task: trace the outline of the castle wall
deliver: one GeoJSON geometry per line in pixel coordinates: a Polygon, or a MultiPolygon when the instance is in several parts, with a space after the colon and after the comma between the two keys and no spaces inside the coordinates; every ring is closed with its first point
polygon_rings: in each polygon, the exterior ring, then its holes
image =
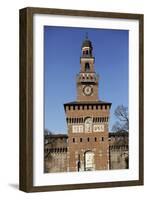
{"type": "Polygon", "coordinates": [[[127,132],[123,132],[121,133],[109,133],[109,154],[110,152],[109,156],[110,164],[110,169],[125,169],[129,168],[129,156],[128,139],[128,134],[127,132]]]}
{"type": "Polygon", "coordinates": [[[44,141],[45,142],[44,147],[44,171],[45,173],[62,172],[66,172],[67,170],[67,135],[57,134],[59,135],[49,135],[45,136],[44,141]]]}
{"type": "Polygon", "coordinates": [[[66,151],[64,152],[50,152],[45,160],[44,167],[44,172],[46,173],[61,172],[66,172],[67,170],[67,153],[66,151]]]}
{"type": "Polygon", "coordinates": [[[126,146],[112,147],[111,145],[110,150],[110,169],[128,169],[129,165],[128,164],[128,148],[126,146]]]}
{"type": "MultiPolygon", "coordinates": [[[[46,136],[45,138],[44,155],[44,172],[47,173],[61,172],[65,172],[69,171],[69,156],[68,137],[65,135],[54,135],[50,136],[46,136]]],[[[125,169],[129,168],[129,158],[128,139],[128,134],[122,134],[117,135],[113,134],[113,135],[109,133],[109,152],[107,152],[109,157],[109,169],[125,169]]],[[[73,154],[74,161],[77,160],[76,164],[77,164],[78,167],[78,161],[80,158],[80,162],[79,171],[84,171],[85,165],[84,156],[85,158],[85,149],[84,151],[85,144],[83,144],[83,149],[82,146],[78,147],[75,143],[73,147],[72,145],[69,147],[74,149],[73,154]]],[[[95,142],[95,144],[91,150],[91,152],[94,152],[94,160],[99,160],[99,163],[103,160],[104,156],[103,151],[96,151],[96,145],[101,145],[102,148],[104,142],[100,141],[102,142],[95,142]]],[[[93,138],[90,138],[90,140],[94,140],[94,136],[93,138]]],[[[87,144],[90,145],[90,142],[87,144]]],[[[94,165],[97,163],[93,163],[94,165]]],[[[80,138],[76,138],[79,139],[80,141],[80,138]]]]}

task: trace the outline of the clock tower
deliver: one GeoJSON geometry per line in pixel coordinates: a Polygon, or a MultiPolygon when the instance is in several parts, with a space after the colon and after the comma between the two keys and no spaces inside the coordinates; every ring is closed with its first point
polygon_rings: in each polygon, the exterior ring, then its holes
{"type": "Polygon", "coordinates": [[[95,59],[93,56],[93,49],[91,41],[86,37],[86,40],[83,42],[82,47],[82,54],[80,58],[80,62],[81,66],[80,72],[77,76],[77,101],[97,101],[98,99],[98,75],[95,73],[94,68],[94,63],[95,59]]]}
{"type": "Polygon", "coordinates": [[[80,65],[80,71],[76,78],[77,90],[77,100],[72,102],[66,103],[65,102],[64,106],[66,117],[68,132],[68,140],[67,163],[67,171],[85,171],[102,170],[109,169],[109,149],[108,132],[109,114],[111,103],[99,100],[98,89],[98,76],[95,71],[94,66],[95,59],[93,55],[93,49],[92,42],[86,37],[82,44],[81,50],[80,65]]]}

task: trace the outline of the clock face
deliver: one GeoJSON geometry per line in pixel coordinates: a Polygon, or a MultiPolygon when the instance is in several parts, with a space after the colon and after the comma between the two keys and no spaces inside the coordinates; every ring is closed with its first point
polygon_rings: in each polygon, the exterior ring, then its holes
{"type": "Polygon", "coordinates": [[[94,89],[90,86],[85,86],[83,90],[84,94],[88,96],[90,96],[92,94],[93,90],[94,89]]]}

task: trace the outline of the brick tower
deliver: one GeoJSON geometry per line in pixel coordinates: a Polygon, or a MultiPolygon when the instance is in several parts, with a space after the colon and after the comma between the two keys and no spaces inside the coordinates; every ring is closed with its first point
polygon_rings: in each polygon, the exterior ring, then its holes
{"type": "Polygon", "coordinates": [[[100,101],[98,96],[98,76],[95,72],[94,67],[94,63],[95,59],[93,55],[93,49],[91,41],[86,37],[82,45],[82,54],[80,58],[80,63],[81,67],[76,79],[77,89],[77,101],[71,102],[64,104],[64,109],[65,109],[68,132],[67,171],[88,171],[109,169],[109,151],[108,130],[109,112],[111,105],[111,103],[100,101]]]}

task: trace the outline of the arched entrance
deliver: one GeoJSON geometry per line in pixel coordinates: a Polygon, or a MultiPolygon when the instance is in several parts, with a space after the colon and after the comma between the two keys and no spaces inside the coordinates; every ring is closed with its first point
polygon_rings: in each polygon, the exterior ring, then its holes
{"type": "Polygon", "coordinates": [[[89,150],[90,151],[86,151],[84,155],[84,161],[85,165],[84,170],[87,171],[94,171],[95,169],[95,160],[94,156],[95,158],[94,152],[93,152],[89,150]]]}

